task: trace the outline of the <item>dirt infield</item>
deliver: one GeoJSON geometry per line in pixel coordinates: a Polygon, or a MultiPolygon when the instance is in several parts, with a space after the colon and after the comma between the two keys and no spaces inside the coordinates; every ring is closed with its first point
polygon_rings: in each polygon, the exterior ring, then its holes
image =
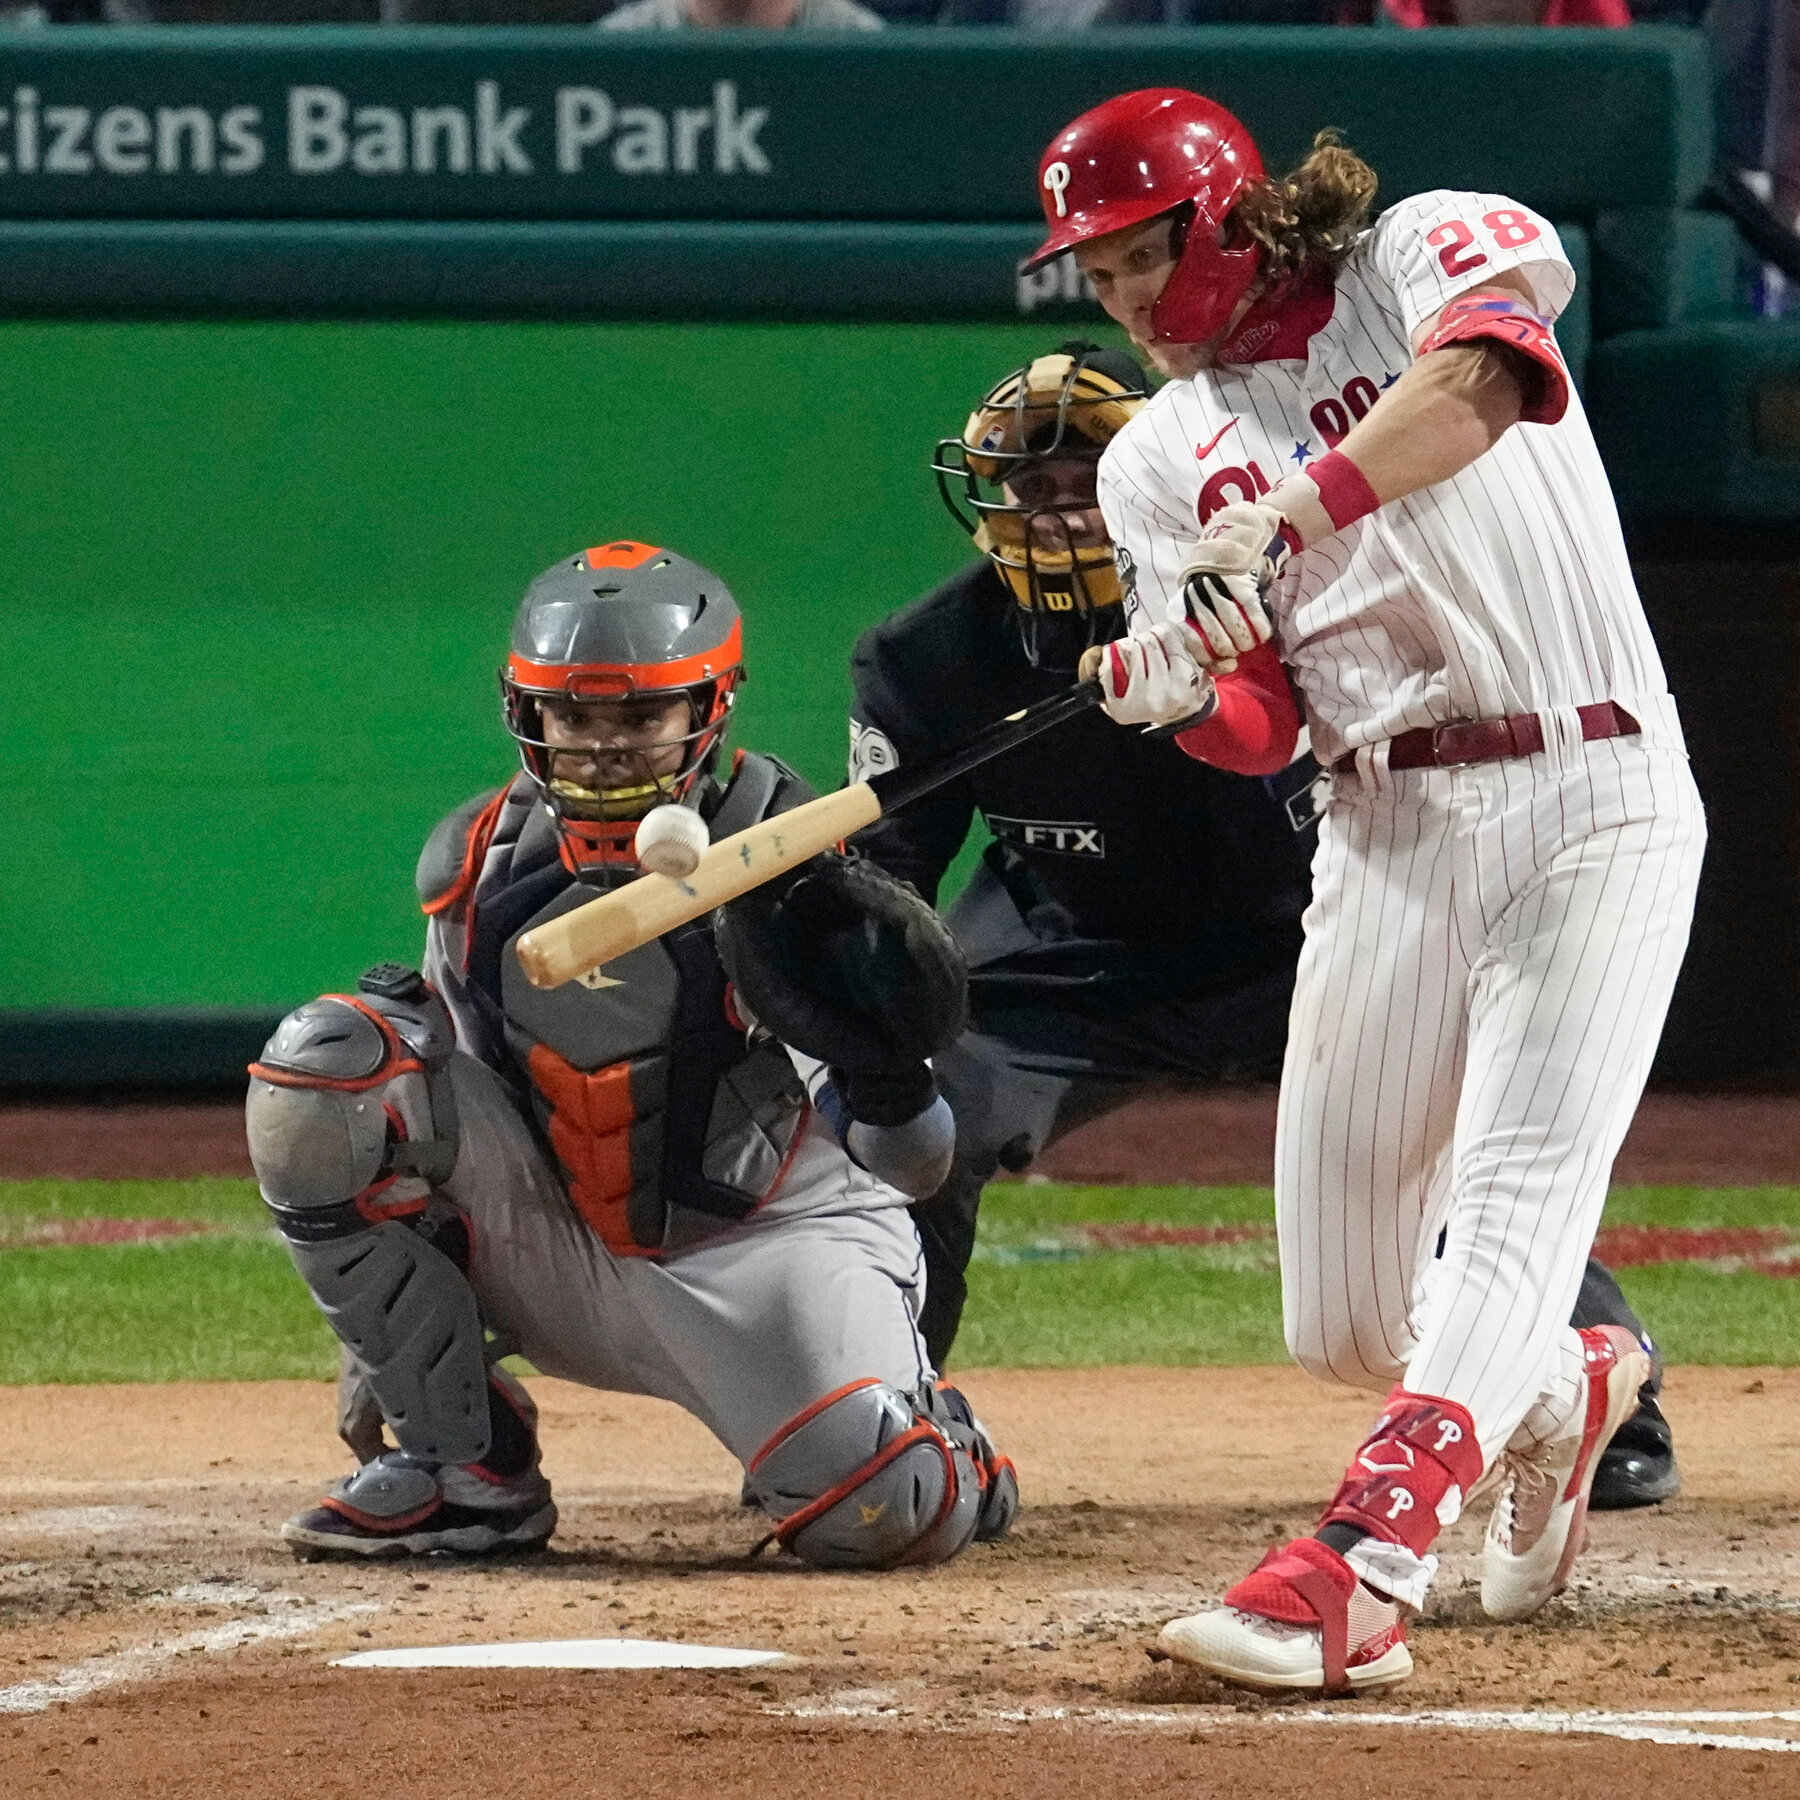
{"type": "MultiPolygon", "coordinates": [[[[1108,1117],[1079,1128],[1041,1158],[1033,1171],[1050,1179],[1079,1183],[1266,1184],[1271,1180],[1276,1091],[1270,1086],[1146,1096],[1108,1117]]],[[[169,1178],[251,1174],[238,1105],[214,1102],[97,1106],[90,1104],[0,1104],[0,1178],[169,1178]]],[[[1614,1171],[1619,1183],[1714,1186],[1784,1184],[1800,1180],[1800,1094],[1715,1094],[1653,1093],[1646,1096],[1614,1171]]]]}
{"type": "Polygon", "coordinates": [[[591,1795],[947,1794],[981,1800],[1084,1794],[1491,1795],[1800,1794],[1800,1666],[1800,1370],[1674,1370],[1668,1387],[1689,1485],[1682,1498],[1654,1512],[1601,1517],[1577,1590],[1528,1627],[1483,1623],[1471,1584],[1479,1519],[1454,1529],[1433,1610],[1412,1635],[1420,1673],[1388,1696],[1335,1706],[1262,1704],[1146,1656],[1159,1620],[1218,1592],[1275,1539],[1305,1526],[1367,1418],[1367,1399],[1322,1389],[1291,1370],[980,1372],[970,1391],[1020,1466],[1027,1505],[1015,1538],[938,1571],[849,1578],[745,1559],[758,1525],[736,1507],[737,1468],[695,1423],[663,1404],[535,1383],[564,1524],[547,1556],[499,1565],[295,1565],[274,1541],[275,1526],[342,1465],[323,1384],[0,1390],[0,1795],[172,1800],[241,1793],[265,1800],[548,1800],[591,1795]],[[780,1666],[722,1673],[404,1672],[331,1668],[334,1656],[384,1646],[575,1637],[655,1638],[780,1650],[780,1666]]]}

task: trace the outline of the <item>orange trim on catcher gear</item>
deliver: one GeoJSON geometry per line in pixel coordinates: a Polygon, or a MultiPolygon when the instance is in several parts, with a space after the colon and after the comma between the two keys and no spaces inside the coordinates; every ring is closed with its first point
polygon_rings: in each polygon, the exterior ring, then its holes
{"type": "Polygon", "coordinates": [[[400,1535],[431,1517],[441,1505],[441,1494],[424,1506],[392,1519],[382,1519],[351,1506],[337,1498],[328,1496],[321,1501],[321,1506],[338,1514],[353,1524],[384,1535],[400,1535]]]}
{"type": "Polygon", "coordinates": [[[864,1388],[883,1385],[879,1377],[867,1377],[854,1380],[828,1393],[812,1403],[778,1429],[753,1457],[748,1465],[748,1472],[753,1473],[772,1452],[808,1422],[844,1396],[864,1388]]]}
{"type": "Polygon", "coordinates": [[[388,1046],[389,1056],[377,1070],[367,1077],[348,1079],[297,1075],[292,1072],[270,1068],[259,1061],[248,1065],[248,1074],[277,1086],[320,1089],[356,1093],[365,1092],[400,1074],[425,1071],[422,1062],[408,1054],[398,1035],[386,1018],[355,995],[327,994],[320,998],[346,1004],[366,1016],[377,1026],[388,1046]]]}
{"type": "Polygon", "coordinates": [[[622,1257],[654,1255],[658,1247],[641,1246],[631,1234],[627,1208],[636,1184],[631,1162],[631,1129],[636,1117],[630,1086],[630,1063],[621,1061],[588,1074],[577,1069],[543,1043],[533,1046],[527,1062],[532,1081],[551,1109],[547,1131],[564,1172],[571,1204],[611,1253],[622,1257]]]}
{"type": "Polygon", "coordinates": [[[354,1204],[359,1215],[372,1225],[392,1219],[415,1216],[423,1212],[429,1202],[429,1194],[387,1205],[374,1205],[374,1196],[390,1187],[400,1177],[397,1173],[384,1178],[355,1199],[354,1204]]]}
{"type": "Polygon", "coordinates": [[[790,1548],[792,1538],[862,1487],[897,1458],[919,1443],[929,1443],[937,1449],[945,1464],[946,1480],[944,1500],[930,1526],[913,1542],[920,1542],[940,1528],[954,1507],[959,1491],[954,1456],[950,1445],[934,1427],[922,1421],[903,1432],[821,1496],[778,1523],[774,1535],[783,1548],[790,1548]]]}
{"type": "MultiPolygon", "coordinates": [[[[488,1388],[490,1396],[496,1396],[515,1418],[535,1446],[537,1442],[536,1429],[515,1403],[510,1393],[490,1374],[488,1388]]],[[[481,1462],[462,1465],[472,1475],[490,1485],[503,1488],[521,1477],[499,1475],[481,1462]]]]}
{"type": "Polygon", "coordinates": [[[578,878],[584,870],[599,866],[636,865],[635,836],[640,819],[609,821],[586,820],[558,816],[558,854],[563,867],[578,878]],[[583,854],[577,855],[571,842],[580,839],[583,854]]]}
{"type": "Polygon", "coordinates": [[[664,553],[661,548],[632,540],[620,540],[586,549],[584,553],[586,566],[590,569],[639,567],[652,558],[664,553]]]}
{"type": "Polygon", "coordinates": [[[736,620],[725,642],[712,650],[660,663],[626,664],[563,664],[537,663],[513,651],[508,658],[508,675],[516,687],[537,696],[557,695],[598,700],[628,697],[635,694],[692,686],[722,677],[742,664],[742,623],[736,620]]]}
{"type": "Polygon", "coordinates": [[[476,816],[469,828],[460,872],[450,887],[438,897],[422,903],[422,911],[430,917],[449,908],[473,892],[499,819],[512,787],[510,781],[476,816]]]}
{"type": "MultiPolygon", "coordinates": [[[[373,1225],[394,1218],[411,1216],[423,1212],[429,1201],[429,1193],[383,1205],[377,1203],[377,1198],[401,1180],[402,1171],[396,1170],[378,1178],[354,1198],[353,1203],[359,1215],[373,1225]]],[[[391,1104],[383,1102],[383,1110],[392,1132],[392,1143],[405,1143],[411,1140],[403,1118],[391,1104]]]]}
{"type": "MultiPolygon", "coordinates": [[[[940,1528],[954,1508],[959,1490],[953,1446],[935,1425],[915,1416],[915,1423],[822,1495],[779,1522],[772,1536],[786,1549],[796,1534],[854,1492],[911,1446],[929,1440],[944,1459],[946,1478],[944,1497],[936,1517],[916,1542],[921,1541],[940,1528]]],[[[863,1389],[887,1385],[876,1377],[863,1377],[845,1384],[816,1400],[778,1429],[748,1462],[747,1473],[752,1474],[778,1448],[814,1418],[847,1395],[863,1389]]]]}

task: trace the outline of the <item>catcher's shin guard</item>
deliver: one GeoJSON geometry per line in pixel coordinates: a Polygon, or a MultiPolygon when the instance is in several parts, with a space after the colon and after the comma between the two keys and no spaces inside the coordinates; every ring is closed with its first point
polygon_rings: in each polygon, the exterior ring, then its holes
{"type": "Polygon", "coordinates": [[[447,1178],[456,1160],[457,1126],[448,1070],[454,1035],[448,1012],[413,971],[386,965],[365,975],[356,995],[327,996],[289,1014],[252,1068],[245,1123],[259,1185],[299,1273],[362,1372],[402,1450],[439,1464],[476,1464],[490,1447],[484,1338],[474,1295],[459,1264],[432,1240],[427,1212],[433,1182],[447,1178]]]}
{"type": "Polygon", "coordinates": [[[875,1569],[949,1561],[976,1539],[999,1539],[1009,1528],[1018,1505],[1016,1476],[1009,1460],[998,1456],[962,1394],[950,1387],[906,1393],[872,1377],[828,1393],[781,1428],[749,1463],[747,1488],[778,1524],[772,1539],[810,1564],[830,1568],[875,1569]]]}

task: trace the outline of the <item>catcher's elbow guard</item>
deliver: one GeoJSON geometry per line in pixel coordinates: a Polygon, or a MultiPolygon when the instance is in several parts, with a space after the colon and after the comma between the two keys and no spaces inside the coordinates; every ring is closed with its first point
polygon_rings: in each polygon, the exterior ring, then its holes
{"type": "Polygon", "coordinates": [[[953,1161],[956,1137],[954,1117],[946,1100],[940,1094],[925,1110],[900,1125],[879,1125],[853,1120],[844,1136],[844,1147],[863,1168],[912,1199],[921,1201],[936,1193],[948,1177],[953,1161]]]}
{"type": "Polygon", "coordinates": [[[778,1522],[772,1539],[811,1565],[839,1569],[878,1569],[949,1561],[975,1540],[999,1539],[1010,1527],[1018,1505],[1016,1476],[1009,1460],[998,1456],[964,1397],[956,1389],[924,1387],[911,1395],[871,1376],[825,1395],[778,1430],[750,1462],[747,1473],[751,1495],[778,1522]]]}
{"type": "Polygon", "coordinates": [[[1530,366],[1521,371],[1521,422],[1555,424],[1565,415],[1569,400],[1569,378],[1549,321],[1520,300],[1490,290],[1463,295],[1444,308],[1434,329],[1418,348],[1418,357],[1447,346],[1491,341],[1516,351],[1530,366]]]}

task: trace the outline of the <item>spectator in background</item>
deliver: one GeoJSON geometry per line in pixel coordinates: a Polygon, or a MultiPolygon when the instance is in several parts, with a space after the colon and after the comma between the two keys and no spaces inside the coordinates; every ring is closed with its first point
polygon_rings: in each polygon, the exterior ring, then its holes
{"type": "Polygon", "coordinates": [[[1405,27],[1450,25],[1471,26],[1575,26],[1626,27],[1634,21],[1627,0],[1381,0],[1389,19],[1405,27]]]}
{"type": "Polygon", "coordinates": [[[855,0],[630,0],[598,22],[603,30],[662,30],[738,28],[782,30],[871,31],[883,29],[884,19],[855,0]]]}

